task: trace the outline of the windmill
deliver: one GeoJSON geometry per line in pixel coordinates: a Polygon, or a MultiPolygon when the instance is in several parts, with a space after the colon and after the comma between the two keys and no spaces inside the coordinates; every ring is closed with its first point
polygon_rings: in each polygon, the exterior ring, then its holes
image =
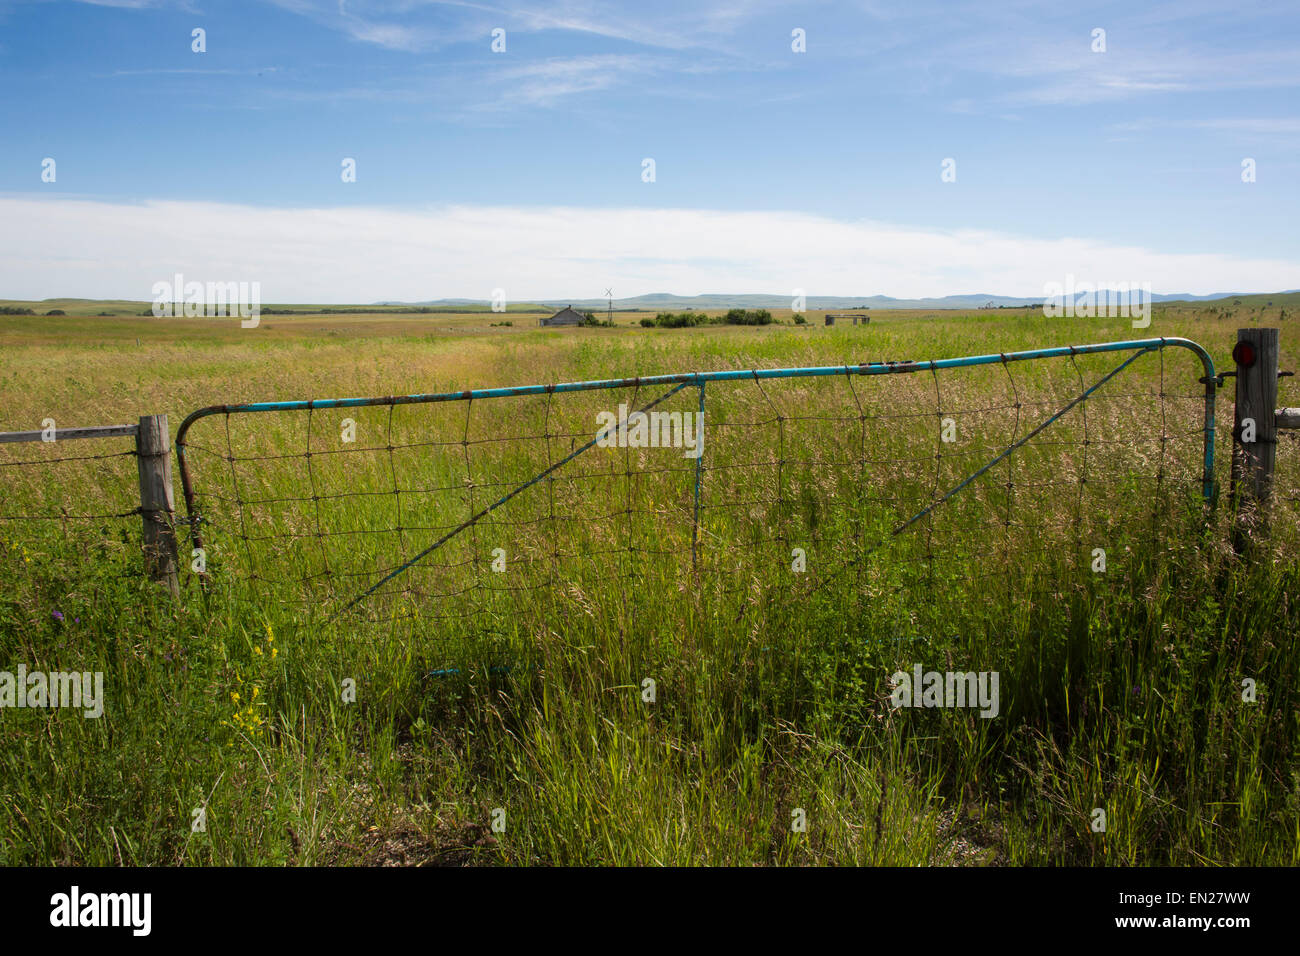
{"type": "Polygon", "coordinates": [[[607,321],[610,326],[613,326],[612,315],[612,288],[606,288],[605,293],[608,298],[607,321]]]}

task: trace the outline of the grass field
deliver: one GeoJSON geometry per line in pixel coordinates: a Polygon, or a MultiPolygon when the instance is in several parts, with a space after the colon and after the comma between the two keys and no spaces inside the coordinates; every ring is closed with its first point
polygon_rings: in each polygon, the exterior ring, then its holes
{"type": "MultiPolygon", "coordinates": [[[[1228,548],[1226,502],[1207,518],[1200,504],[1200,364],[1174,349],[1140,358],[1085,404],[899,536],[889,532],[1121,362],[1120,354],[878,378],[709,385],[698,555],[692,560],[695,464],[672,449],[593,449],[453,540],[341,618],[333,615],[368,585],[478,509],[594,437],[596,412],[658,399],[645,389],[334,412],[215,416],[194,425],[192,463],[205,519],[212,585],[203,593],[187,569],[179,605],[140,575],[139,518],[0,521],[0,669],[104,671],[106,714],[96,721],[71,711],[0,710],[0,864],[120,864],[1295,864],[1300,862],[1300,616],[1296,510],[1300,448],[1281,438],[1274,534],[1243,561],[1228,548]],[[1000,710],[891,708],[891,675],[913,668],[999,673],[1000,710]],[[356,442],[341,441],[342,418],[354,420],[356,442]]],[[[69,315],[0,316],[0,431],[117,423],[166,412],[173,432],[187,413],[209,404],[395,394],[679,372],[934,358],[1143,337],[1186,336],[1207,347],[1223,371],[1239,326],[1280,326],[1283,369],[1294,369],[1296,295],[1157,306],[1150,329],[1133,330],[1126,319],[1049,319],[1031,311],[875,312],[868,326],[791,325],[643,330],[628,312],[611,328],[539,329],[532,314],[270,315],[247,331],[235,321],[139,318],[145,303],[4,303],[69,315]]],[[[137,503],[129,441],[0,445],[5,515],[128,513],[137,503]]],[[[1218,477],[1226,489],[1232,386],[1219,393],[1218,477]]],[[[661,407],[693,411],[699,392],[686,388],[661,407]]],[[[1281,380],[1279,404],[1300,405],[1291,378],[1281,380]]]]}

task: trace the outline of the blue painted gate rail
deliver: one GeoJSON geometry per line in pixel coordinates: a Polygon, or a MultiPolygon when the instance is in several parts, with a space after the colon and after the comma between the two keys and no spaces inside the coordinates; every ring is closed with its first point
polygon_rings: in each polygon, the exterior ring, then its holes
{"type": "MultiPolygon", "coordinates": [[[[921,511],[894,529],[896,535],[938,507],[1082,402],[1140,356],[1172,347],[1188,349],[1200,359],[1205,373],[1199,381],[1205,385],[1202,496],[1208,505],[1217,497],[1214,475],[1215,399],[1219,382],[1211,355],[1196,342],[1181,337],[1163,337],[1073,346],[1063,346],[923,361],[891,361],[846,365],[681,373],[640,377],[464,390],[453,392],[376,397],[264,402],[209,406],[195,411],[185,418],[177,431],[176,450],[193,547],[203,548],[201,517],[197,509],[187,454],[186,438],[189,429],[197,420],[214,415],[439,403],[636,387],[669,386],[668,390],[638,411],[645,412],[687,387],[699,388],[699,412],[704,413],[705,385],[710,382],[901,374],[1112,352],[1133,352],[1119,365],[921,511]]],[[[597,444],[595,438],[479,511],[356,596],[343,607],[342,614],[493,511],[597,444]]],[[[694,557],[698,531],[703,455],[696,459],[695,503],[692,551],[694,557]]]]}

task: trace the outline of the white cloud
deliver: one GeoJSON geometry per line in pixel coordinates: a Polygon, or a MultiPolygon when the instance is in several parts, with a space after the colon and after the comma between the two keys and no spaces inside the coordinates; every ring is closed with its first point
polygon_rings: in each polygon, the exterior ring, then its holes
{"type": "Polygon", "coordinates": [[[658,291],[682,294],[761,292],[788,294],[797,286],[811,295],[883,294],[914,297],[980,292],[1037,296],[1048,281],[1063,282],[1067,274],[1093,282],[1149,281],[1156,292],[1277,291],[1300,286],[1300,263],[1278,259],[1252,259],[1220,253],[1169,253],[1078,238],[1019,236],[979,230],[928,230],[877,222],[836,220],[801,213],[622,208],[441,206],[415,210],[363,207],[280,209],[197,202],[110,203],[83,199],[0,197],[0,221],[23,224],[0,234],[0,297],[31,299],[65,296],[148,300],[152,284],[180,271],[193,281],[260,281],[263,302],[365,302],[390,299],[412,301],[446,297],[488,298],[500,286],[511,300],[596,296],[612,285],[621,297],[658,291]]]}

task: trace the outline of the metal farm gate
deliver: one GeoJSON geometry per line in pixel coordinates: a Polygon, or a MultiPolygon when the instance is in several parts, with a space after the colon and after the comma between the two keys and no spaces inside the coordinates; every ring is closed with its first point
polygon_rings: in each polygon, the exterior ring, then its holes
{"type": "Polygon", "coordinates": [[[178,428],[176,450],[197,571],[255,579],[308,614],[376,613],[378,602],[442,610],[467,593],[501,592],[511,599],[580,581],[631,580],[649,556],[669,559],[657,586],[685,586],[714,571],[745,587],[758,563],[837,555],[860,576],[872,550],[923,525],[927,555],[940,553],[932,541],[1003,540],[1006,547],[1057,546],[1052,532],[1086,545],[1087,502],[1119,521],[1145,482],[1156,489],[1150,516],[1157,522],[1164,495],[1182,481],[1207,504],[1215,499],[1215,367],[1204,347],[1184,338],[1151,338],[940,359],[794,368],[724,370],[393,396],[215,405],[192,412],[178,428]],[[1107,397],[1105,387],[1146,355],[1159,359],[1159,390],[1107,397]],[[947,379],[959,370],[1001,366],[1003,402],[990,404],[947,379]],[[1190,350],[1204,374],[1184,393],[1166,392],[1165,351],[1190,350]],[[1066,392],[1028,370],[1068,362],[1078,383],[1066,392]],[[982,498],[967,524],[938,520],[968,496],[982,498]],[[1123,359],[1087,382],[1079,363],[1111,353],[1123,359]],[[867,395],[867,382],[910,377],[912,386],[867,395]],[[1183,459],[1165,452],[1181,440],[1198,447],[1183,459]],[[1053,456],[1015,471],[1014,457],[1053,456]],[[1159,435],[1144,435],[1158,409],[1159,435]],[[1043,527],[1016,518],[1042,515],[1043,527]],[[474,417],[485,405],[500,415],[474,417]]]}

